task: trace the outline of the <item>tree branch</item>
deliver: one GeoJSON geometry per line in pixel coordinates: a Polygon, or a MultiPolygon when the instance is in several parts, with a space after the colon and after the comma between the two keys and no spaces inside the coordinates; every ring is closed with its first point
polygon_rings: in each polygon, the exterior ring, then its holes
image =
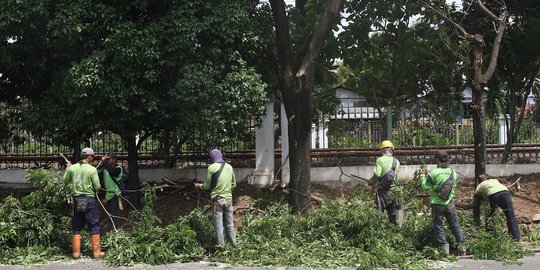
{"type": "Polygon", "coordinates": [[[331,24],[338,17],[341,6],[342,0],[331,0],[320,19],[320,22],[312,37],[308,50],[300,67],[296,75],[297,78],[305,75],[308,69],[313,68],[314,65],[327,36],[332,29],[331,24]]]}
{"type": "Polygon", "coordinates": [[[488,9],[485,6],[482,2],[481,0],[476,0],[477,3],[481,10],[486,14],[493,20],[498,23],[500,23],[504,21],[505,20],[505,16],[499,17],[497,16],[488,9]]]}
{"type": "Polygon", "coordinates": [[[470,36],[468,32],[459,24],[455,22],[443,13],[440,11],[436,9],[426,2],[421,0],[418,2],[420,3],[425,7],[429,9],[430,9],[449,22],[454,25],[457,29],[461,31],[465,37],[466,37],[470,36]]]}
{"type": "MultiPolygon", "coordinates": [[[[490,62],[488,68],[484,74],[482,76],[482,83],[486,83],[490,80],[493,75],[496,68],[498,56],[500,49],[501,40],[506,27],[506,14],[503,13],[500,18],[498,16],[498,26],[496,31],[497,35],[494,42],[491,55],[490,62]]],[[[482,2],[478,1],[479,5],[482,2]]]]}
{"type": "Polygon", "coordinates": [[[272,8],[273,17],[276,30],[276,38],[277,56],[279,71],[284,77],[289,78],[293,75],[294,58],[292,52],[288,22],[286,14],[285,6],[285,2],[282,0],[269,0],[270,4],[272,8]]]}

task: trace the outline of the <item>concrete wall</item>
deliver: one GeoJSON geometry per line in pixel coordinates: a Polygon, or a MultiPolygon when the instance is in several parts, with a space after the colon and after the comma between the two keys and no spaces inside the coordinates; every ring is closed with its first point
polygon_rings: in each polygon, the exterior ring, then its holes
{"type": "MultiPolygon", "coordinates": [[[[204,180],[206,176],[206,168],[198,169],[186,169],[182,170],[174,169],[140,169],[140,180],[146,182],[154,182],[161,183],[161,178],[165,176],[173,180],[181,178],[204,180]]],[[[312,182],[316,184],[332,185],[339,186],[341,177],[341,183],[346,186],[359,184],[359,180],[346,176],[341,174],[339,167],[312,167],[311,172],[312,182]]],[[[506,165],[498,164],[487,164],[487,174],[496,177],[504,177],[511,176],[515,174],[523,174],[540,173],[540,166],[537,164],[510,164],[506,165]]],[[[23,188],[27,188],[31,186],[24,178],[25,170],[0,170],[0,186],[4,187],[23,188]]],[[[344,174],[351,175],[355,175],[364,178],[371,178],[373,169],[373,166],[352,166],[350,167],[342,167],[344,174]]],[[[455,164],[451,167],[458,172],[458,178],[472,178],[474,175],[474,164],[455,164]]],[[[235,168],[235,174],[238,181],[246,181],[253,185],[253,180],[254,168],[235,168]]],[[[398,175],[399,180],[405,181],[411,179],[413,174],[419,167],[419,165],[402,165],[398,175]]],[[[435,165],[427,165],[426,168],[430,170],[436,167],[435,165]]]]}

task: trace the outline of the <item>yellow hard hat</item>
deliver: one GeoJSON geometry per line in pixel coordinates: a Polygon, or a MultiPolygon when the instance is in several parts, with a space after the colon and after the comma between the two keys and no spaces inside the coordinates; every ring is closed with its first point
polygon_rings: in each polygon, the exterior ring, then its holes
{"type": "Polygon", "coordinates": [[[380,145],[380,149],[387,148],[395,149],[394,148],[394,146],[391,141],[387,140],[383,140],[385,141],[382,141],[380,145]]]}

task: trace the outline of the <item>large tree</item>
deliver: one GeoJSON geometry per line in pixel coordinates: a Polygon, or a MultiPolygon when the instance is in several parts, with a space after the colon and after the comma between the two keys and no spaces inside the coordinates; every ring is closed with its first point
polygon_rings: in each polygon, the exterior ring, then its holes
{"type": "Polygon", "coordinates": [[[288,118],[289,152],[290,169],[289,202],[294,213],[304,213],[309,197],[309,188],[311,184],[310,173],[311,158],[310,154],[311,146],[312,104],[312,94],[314,86],[316,66],[320,52],[340,13],[342,0],[316,1],[299,0],[295,1],[295,7],[290,9],[293,16],[287,16],[287,6],[283,0],[270,0],[274,21],[276,37],[276,51],[279,74],[279,88],[288,118]],[[312,14],[320,14],[320,18],[314,18],[312,14]]]}
{"type": "MultiPolygon", "coordinates": [[[[234,136],[245,128],[246,119],[259,119],[265,112],[266,90],[260,76],[246,62],[244,58],[253,59],[258,52],[252,48],[261,48],[253,21],[258,1],[250,0],[220,1],[152,1],[140,0],[136,1],[43,1],[41,5],[33,7],[19,5],[13,0],[11,11],[23,12],[29,18],[36,8],[40,11],[43,27],[34,25],[29,21],[12,20],[9,30],[17,31],[18,24],[30,29],[38,28],[37,36],[42,37],[33,44],[24,42],[33,33],[4,33],[6,37],[15,36],[16,41],[8,45],[18,49],[39,50],[46,48],[51,53],[44,53],[38,58],[45,63],[57,63],[57,67],[42,68],[34,72],[37,78],[46,77],[46,82],[38,82],[27,87],[33,92],[39,92],[39,98],[34,99],[36,119],[42,118],[40,130],[56,131],[60,136],[84,137],[86,133],[97,129],[113,131],[121,136],[128,152],[129,179],[128,189],[139,189],[138,166],[138,149],[145,139],[164,130],[182,130],[189,134],[203,133],[210,135],[206,138],[234,136]]],[[[11,66],[10,78],[20,70],[25,70],[25,62],[11,66]]],[[[32,72],[28,71],[21,81],[32,79],[32,72]]],[[[15,50],[6,47],[5,52],[11,56],[15,50]]]]}

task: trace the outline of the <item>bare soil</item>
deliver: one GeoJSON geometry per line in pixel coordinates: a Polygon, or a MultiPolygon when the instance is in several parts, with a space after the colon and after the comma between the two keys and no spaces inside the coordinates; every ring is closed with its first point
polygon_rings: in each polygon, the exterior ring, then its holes
{"type": "MultiPolygon", "coordinates": [[[[518,219],[525,217],[531,218],[535,215],[540,213],[540,174],[530,174],[528,175],[516,175],[504,178],[498,178],[500,182],[507,186],[511,186],[509,189],[512,195],[513,204],[515,213],[518,219]]],[[[456,199],[458,206],[464,209],[472,209],[472,202],[474,191],[474,181],[471,179],[465,179],[459,184],[456,199]]]]}

